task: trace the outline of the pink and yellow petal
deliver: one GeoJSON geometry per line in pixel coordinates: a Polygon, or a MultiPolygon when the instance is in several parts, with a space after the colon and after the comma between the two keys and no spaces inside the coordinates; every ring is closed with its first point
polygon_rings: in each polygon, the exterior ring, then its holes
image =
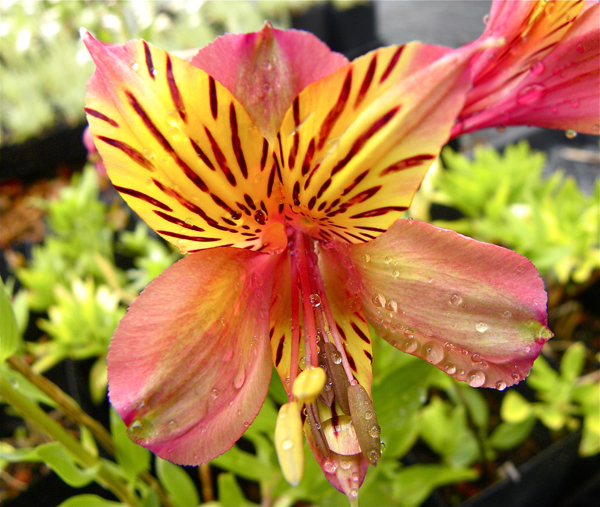
{"type": "Polygon", "coordinates": [[[516,125],[534,125],[548,128],[571,129],[581,133],[596,134],[600,133],[600,37],[600,5],[596,3],[583,10],[577,18],[569,26],[569,30],[562,41],[544,58],[534,63],[516,87],[505,89],[506,97],[490,106],[480,110],[477,104],[461,114],[462,121],[455,127],[454,135],[486,127],[516,125]]]}
{"type": "Polygon", "coordinates": [[[306,88],[294,101],[284,120],[278,136],[279,148],[275,153],[279,160],[286,199],[285,217],[295,227],[319,239],[357,243],[371,240],[386,229],[409,205],[427,170],[449,137],[450,129],[462,105],[469,83],[468,61],[481,48],[476,45],[457,51],[412,43],[401,47],[384,48],[370,53],[306,88]]]}
{"type": "Polygon", "coordinates": [[[206,73],[144,41],[131,41],[122,46],[104,46],[86,32],[82,36],[98,68],[88,83],[86,111],[95,143],[115,187],[135,211],[156,231],[185,253],[225,245],[256,250],[282,249],[286,242],[271,181],[275,173],[275,164],[267,142],[253,124],[244,109],[228,91],[206,73]]]}
{"type": "Polygon", "coordinates": [[[322,42],[311,33],[294,30],[283,31],[274,28],[267,22],[260,32],[245,34],[227,34],[217,39],[196,54],[191,63],[212,76],[231,92],[244,107],[262,134],[273,143],[284,115],[291,105],[293,100],[306,86],[333,72],[347,63],[347,59],[341,54],[333,52],[322,42]]]}
{"type": "Polygon", "coordinates": [[[164,458],[179,464],[196,465],[214,458],[229,449],[251,423],[261,407],[267,392],[272,369],[268,332],[268,312],[275,256],[226,248],[203,251],[184,258],[158,276],[133,303],[117,329],[111,343],[108,355],[109,396],[111,402],[126,424],[130,438],[164,458]]]}
{"type": "Polygon", "coordinates": [[[476,387],[489,387],[503,389],[525,378],[543,344],[552,334],[547,327],[546,308],[547,298],[542,281],[534,267],[527,259],[507,249],[478,242],[453,232],[410,220],[399,220],[386,233],[367,245],[350,246],[350,258],[355,265],[363,286],[361,297],[369,321],[386,340],[401,350],[423,358],[454,377],[476,387]]]}

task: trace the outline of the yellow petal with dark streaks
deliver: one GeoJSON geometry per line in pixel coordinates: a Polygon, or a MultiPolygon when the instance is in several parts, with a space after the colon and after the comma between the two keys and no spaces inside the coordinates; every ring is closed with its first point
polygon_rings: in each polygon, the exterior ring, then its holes
{"type": "Polygon", "coordinates": [[[283,221],[278,210],[280,196],[272,188],[276,172],[274,159],[267,143],[255,127],[244,109],[226,89],[204,72],[144,41],[132,41],[122,46],[104,46],[86,32],[82,37],[97,67],[87,86],[86,111],[95,143],[115,187],[129,204],[150,226],[184,253],[225,245],[263,251],[278,251],[286,246],[283,221]]]}
{"type": "Polygon", "coordinates": [[[280,149],[275,152],[280,161],[286,201],[285,215],[294,226],[320,239],[358,243],[372,239],[388,228],[408,207],[427,170],[448,138],[451,127],[463,103],[469,84],[467,64],[479,48],[472,46],[455,51],[412,42],[402,47],[390,47],[371,52],[306,88],[296,99],[285,117],[279,135],[280,149]]]}

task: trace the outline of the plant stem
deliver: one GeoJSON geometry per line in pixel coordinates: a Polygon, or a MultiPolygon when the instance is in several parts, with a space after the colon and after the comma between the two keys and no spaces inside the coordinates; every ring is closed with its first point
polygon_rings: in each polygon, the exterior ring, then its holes
{"type": "MultiPolygon", "coordinates": [[[[13,355],[6,360],[7,364],[14,370],[18,372],[22,375],[41,391],[55,401],[64,414],[76,423],[87,427],[103,448],[107,451],[110,456],[115,457],[115,450],[112,438],[109,432],[97,421],[84,412],[73,399],[52,382],[42,375],[34,371],[27,362],[17,355],[13,355]]],[[[145,483],[155,488],[163,507],[172,507],[172,503],[162,488],[159,482],[148,472],[144,472],[139,476],[145,483]]]]}
{"type": "MultiPolygon", "coordinates": [[[[38,429],[60,443],[85,467],[92,467],[98,464],[98,458],[92,455],[58,423],[51,418],[36,404],[27,399],[11,386],[4,376],[0,373],[0,391],[2,398],[38,429]]],[[[141,505],[139,498],[132,493],[124,483],[101,462],[95,478],[97,482],[114,493],[117,498],[131,506],[137,507],[141,505]]]]}

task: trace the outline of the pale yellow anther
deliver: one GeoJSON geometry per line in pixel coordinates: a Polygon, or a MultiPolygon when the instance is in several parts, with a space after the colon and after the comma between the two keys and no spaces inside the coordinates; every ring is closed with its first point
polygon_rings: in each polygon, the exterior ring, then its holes
{"type": "Polygon", "coordinates": [[[303,426],[298,403],[296,401],[285,404],[280,408],[276,423],[274,440],[277,454],[280,465],[284,477],[292,486],[297,486],[302,478],[304,469],[304,445],[303,426]]]}
{"type": "Polygon", "coordinates": [[[295,398],[301,403],[312,403],[323,390],[326,382],[326,373],[321,367],[311,367],[301,372],[295,380],[292,388],[292,392],[295,398]]]}

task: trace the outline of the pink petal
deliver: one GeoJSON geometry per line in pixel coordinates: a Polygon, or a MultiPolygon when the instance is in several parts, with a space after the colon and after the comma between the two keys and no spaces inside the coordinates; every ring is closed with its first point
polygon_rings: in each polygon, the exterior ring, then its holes
{"type": "Polygon", "coordinates": [[[161,457],[180,464],[196,465],[207,461],[227,451],[241,435],[259,412],[267,392],[272,369],[268,332],[268,314],[273,267],[278,257],[235,249],[221,248],[196,253],[179,261],[157,277],[133,303],[115,332],[108,354],[108,368],[110,400],[127,425],[131,439],[150,449],[161,457]]]}
{"type": "Polygon", "coordinates": [[[546,304],[547,298],[542,281],[533,265],[525,258],[514,252],[497,246],[481,243],[453,232],[415,221],[399,220],[387,232],[368,244],[350,246],[349,255],[362,279],[363,289],[361,296],[367,317],[381,335],[399,349],[423,358],[460,380],[466,381],[475,387],[494,387],[502,389],[525,378],[543,344],[552,334],[547,328],[546,304]]]}
{"type": "MultiPolygon", "coordinates": [[[[586,7],[575,20],[562,40],[557,43],[551,52],[539,59],[530,56],[520,63],[524,72],[510,78],[516,69],[503,69],[499,64],[495,74],[488,79],[475,84],[474,88],[467,98],[467,103],[461,115],[461,121],[453,131],[453,136],[482,128],[512,125],[532,125],[549,128],[572,129],[581,133],[599,134],[600,112],[600,5],[596,3],[586,7]],[[490,88],[500,84],[504,85],[498,91],[490,88]]],[[[488,55],[482,54],[476,66],[488,55]]]]}
{"type": "Polygon", "coordinates": [[[217,39],[209,45],[201,49],[191,62],[217,80],[239,100],[264,136],[271,141],[275,137],[286,111],[291,105],[294,98],[308,85],[331,73],[349,62],[343,55],[333,52],[323,43],[310,33],[295,30],[282,31],[274,28],[267,22],[260,32],[245,34],[228,34],[217,39]]]}

